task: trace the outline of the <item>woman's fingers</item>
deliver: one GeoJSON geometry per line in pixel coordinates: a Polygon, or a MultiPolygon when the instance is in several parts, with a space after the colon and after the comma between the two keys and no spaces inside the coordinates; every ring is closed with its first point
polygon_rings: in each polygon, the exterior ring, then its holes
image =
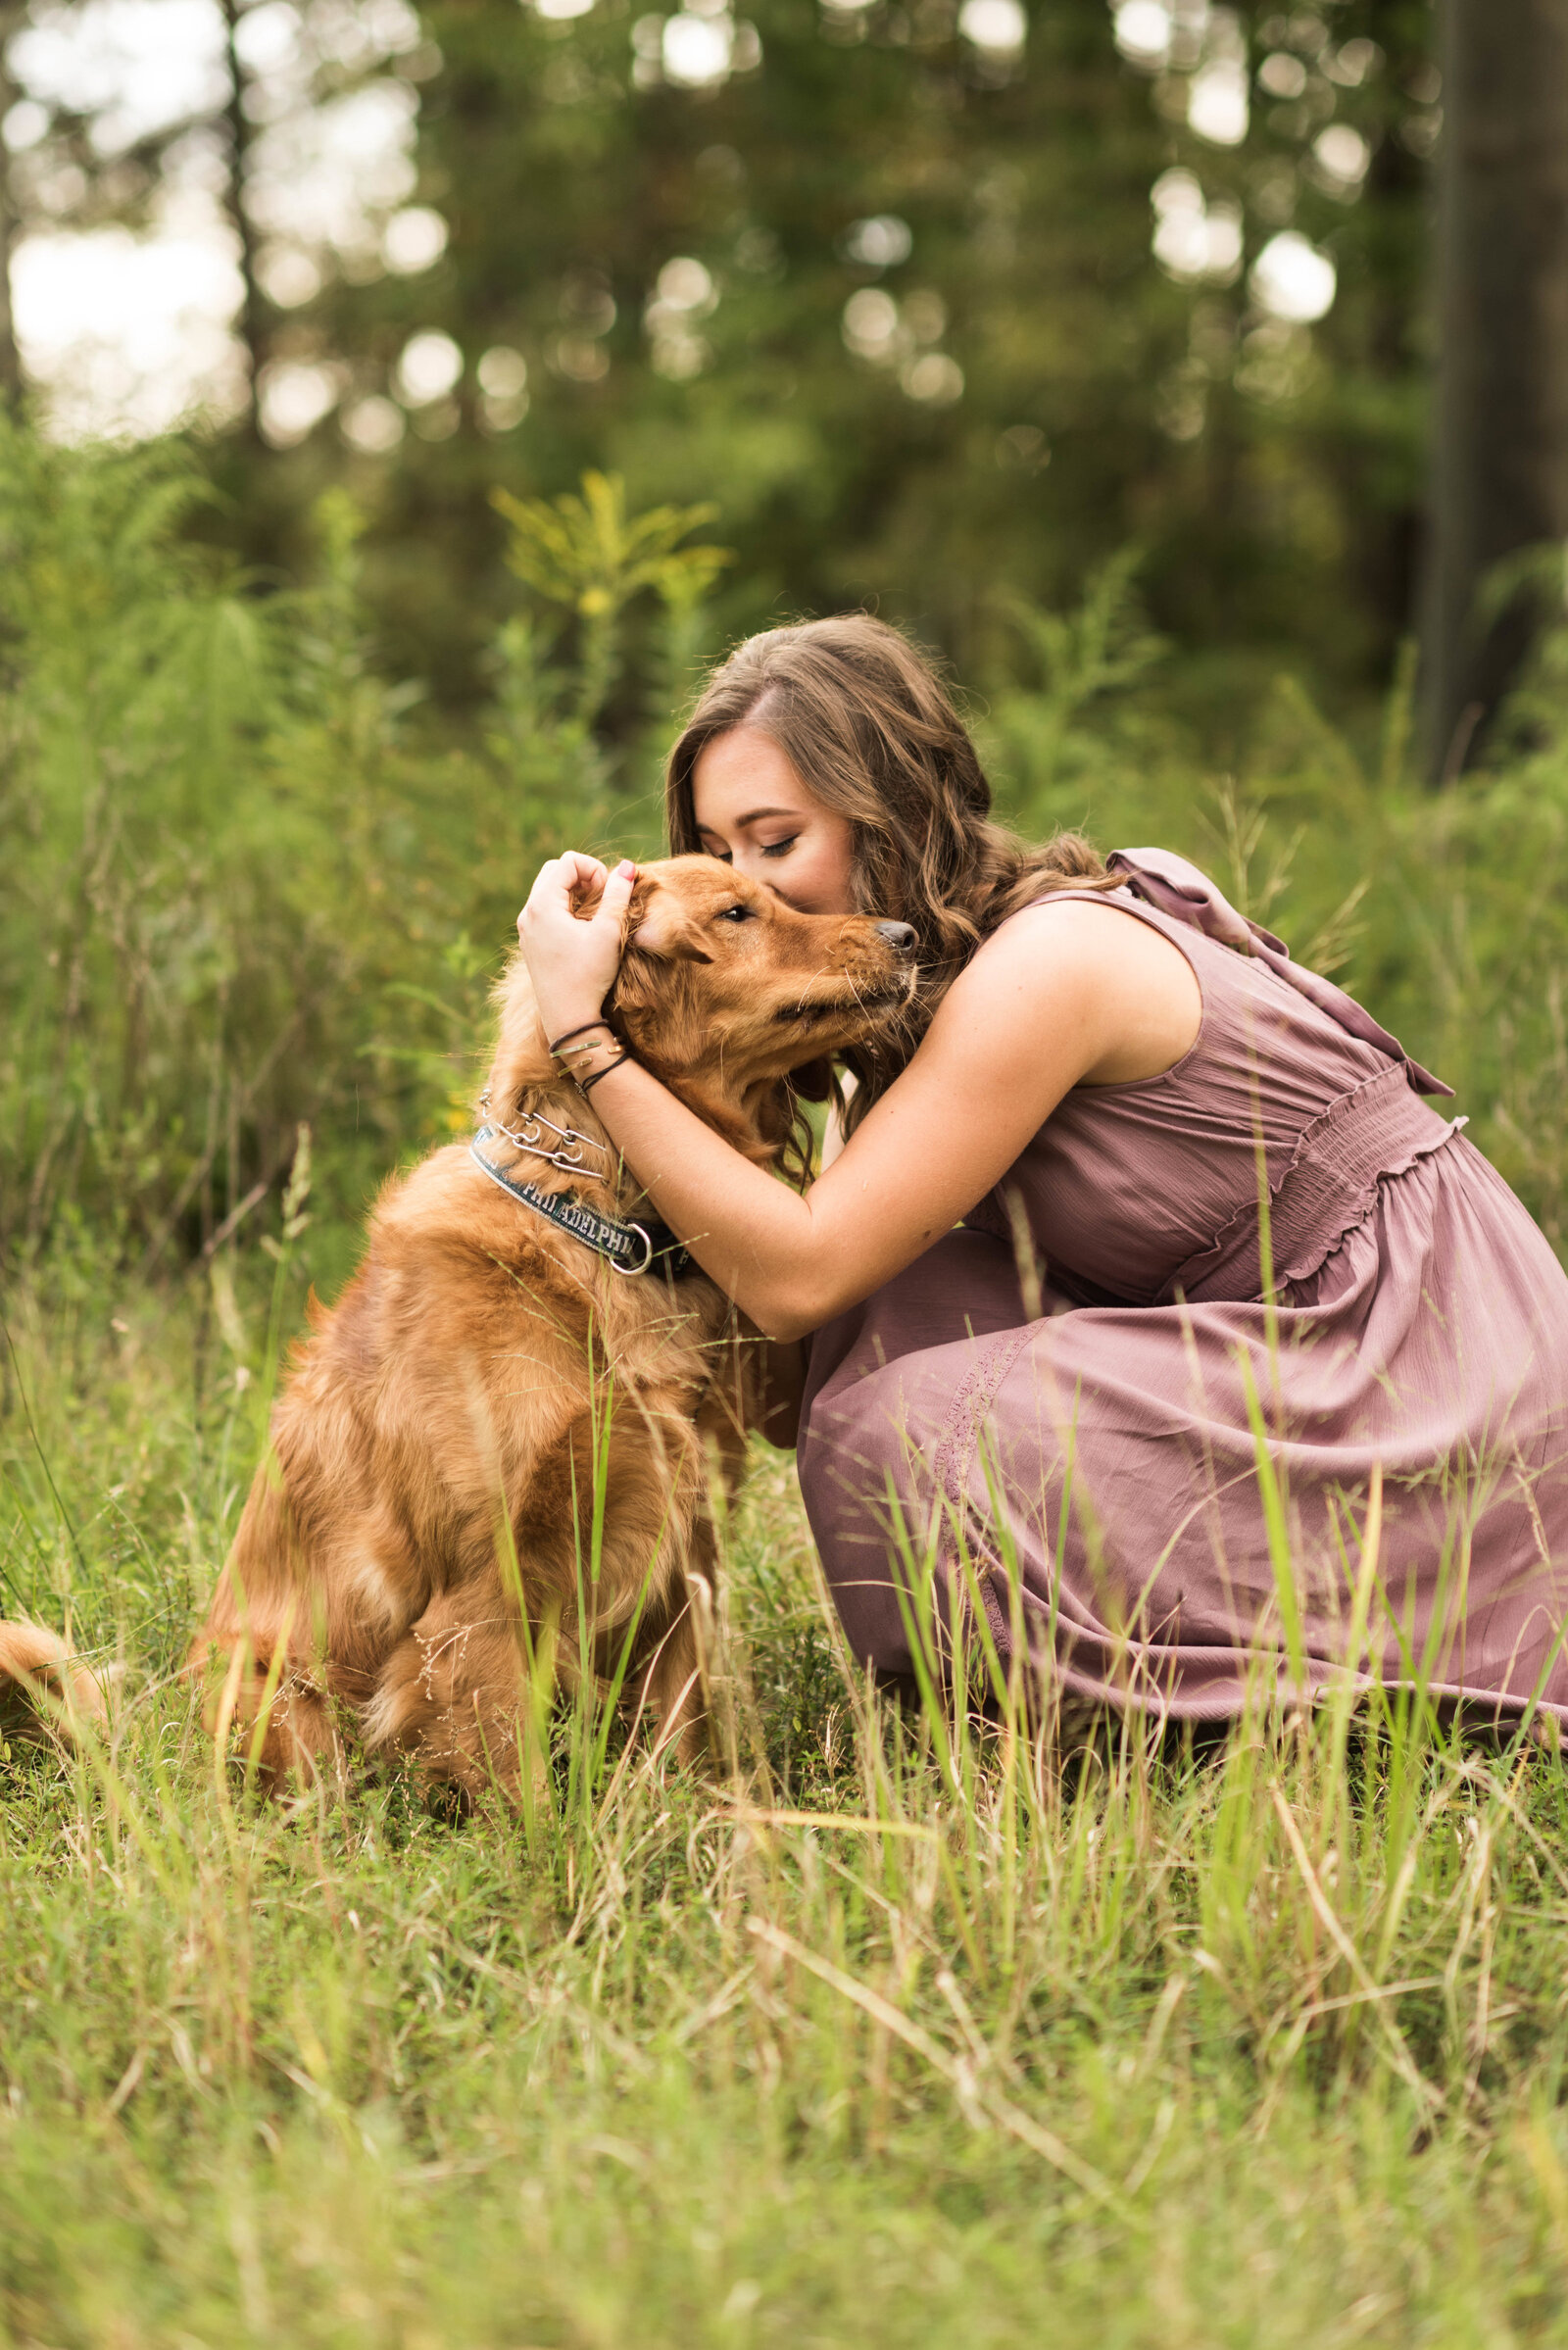
{"type": "Polygon", "coordinates": [[[575,901],[597,898],[603,891],[609,879],[609,869],[602,861],[584,853],[567,852],[557,861],[563,875],[568,900],[575,901]]]}
{"type": "Polygon", "coordinates": [[[637,877],[637,867],[631,860],[623,859],[606,877],[601,898],[593,917],[594,922],[612,932],[618,942],[622,936],[627,909],[637,877]]]}
{"type": "Polygon", "coordinates": [[[516,923],[519,931],[536,928],[541,920],[574,918],[574,901],[599,898],[609,878],[609,870],[600,860],[580,852],[569,852],[541,865],[516,923]]]}
{"type": "Polygon", "coordinates": [[[571,851],[541,867],[516,924],[547,1036],[564,1034],[598,1014],[614,981],[623,950],[627,908],[636,879],[636,866],[624,859],[611,872],[599,859],[571,851]]]}

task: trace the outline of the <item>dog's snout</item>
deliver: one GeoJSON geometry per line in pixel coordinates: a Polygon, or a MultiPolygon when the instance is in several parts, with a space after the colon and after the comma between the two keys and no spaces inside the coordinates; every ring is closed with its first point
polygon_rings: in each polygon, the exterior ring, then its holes
{"type": "Polygon", "coordinates": [[[899,920],[879,920],[875,926],[878,935],[899,954],[906,955],[912,952],[916,942],[916,932],[912,925],[899,920]]]}

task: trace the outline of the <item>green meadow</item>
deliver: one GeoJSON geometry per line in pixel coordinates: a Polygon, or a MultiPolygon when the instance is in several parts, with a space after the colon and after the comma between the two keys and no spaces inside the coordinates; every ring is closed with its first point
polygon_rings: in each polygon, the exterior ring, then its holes
{"type": "MultiPolygon", "coordinates": [[[[723,1524],[711,1771],[687,1774],[580,1701],[546,1722],[552,1763],[530,1811],[443,1816],[396,1774],[269,1803],[204,1738],[179,1669],[264,1443],[266,1406],[310,1290],[336,1293],[377,1182],[466,1122],[495,975],[532,867],[561,845],[655,846],[659,751],[705,648],[703,524],[602,486],[600,514],[514,513],[517,607],[492,645],[484,705],[454,718],[384,662],[360,605],[353,508],[324,502],[311,579],[264,599],[195,549],[197,478],[175,449],[54,451],[0,426],[0,1607],[69,1629],[112,1687],[111,1730],[74,1752],[15,1736],[0,1753],[0,2341],[32,2350],[291,2344],[474,2350],[646,2344],[1241,2346],[1554,2343],[1568,2338],[1568,1780],[1542,1744],[1462,1737],[1413,1696],[1248,1722],[1199,1748],[1113,1723],[1076,1752],[1032,1732],[1015,1702],[984,1727],[934,1702],[899,1710],[855,1675],[824,1598],[788,1459],[761,1448],[723,1524]],[[609,579],[597,632],[553,618],[609,579]]],[[[1411,754],[1408,662],[1384,703],[1326,715],[1289,675],[1214,694],[1149,632],[1131,558],[1089,579],[1071,611],[1010,610],[997,674],[963,680],[1004,808],[1028,831],[1081,822],[1102,846],[1173,846],[1356,992],[1458,1091],[1457,1109],[1559,1247],[1564,1239],[1568,783],[1560,642],[1549,637],[1477,775],[1433,792],[1411,754]]]]}

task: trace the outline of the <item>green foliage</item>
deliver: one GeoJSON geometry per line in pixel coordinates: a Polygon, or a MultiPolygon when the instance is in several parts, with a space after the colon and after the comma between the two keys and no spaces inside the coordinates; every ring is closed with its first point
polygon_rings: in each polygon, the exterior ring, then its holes
{"type": "Polygon", "coordinates": [[[680,541],[717,516],[716,506],[658,507],[634,517],[627,514],[624,480],[590,470],[584,475],[581,496],[523,500],[497,489],[492,502],[511,526],[506,558],[509,568],[545,603],[574,615],[579,623],[577,717],[585,731],[600,718],[617,681],[621,618],[626,606],[644,592],[652,589],[662,608],[669,648],[676,658],[690,646],[693,621],[719,573],[733,560],[729,550],[710,545],[682,547],[680,541]]]}
{"type": "Polygon", "coordinates": [[[591,471],[584,476],[582,495],[524,501],[498,490],[494,502],[512,526],[506,558],[510,568],[547,601],[591,619],[611,619],[641,590],[652,587],[667,605],[684,605],[700,600],[731,558],[727,550],[710,546],[681,549],[679,541],[717,516],[717,507],[658,508],[631,519],[626,513],[625,484],[620,478],[591,471]]]}
{"type": "MultiPolygon", "coordinates": [[[[659,503],[717,499],[739,560],[722,595],[725,631],[872,598],[974,674],[1000,670],[1004,630],[991,587],[1048,606],[1134,539],[1158,625],[1206,661],[1185,674],[1221,696],[1283,653],[1348,701],[1378,686],[1410,616],[1430,364],[1427,165],[1441,117],[1429,0],[1343,0],[1282,12],[1271,0],[1167,11],[1168,48],[1119,54],[1107,0],[1032,3],[1018,53],[990,48],[954,0],[821,9],[811,0],[757,0],[710,16],[730,68],[697,88],[666,71],[664,30],[678,10],[575,12],[429,0],[416,11],[301,0],[264,42],[241,33],[232,139],[219,73],[205,136],[233,166],[227,200],[251,215],[260,270],[242,320],[256,379],[318,367],[322,416],[304,437],[275,416],[276,448],[236,418],[206,452],[249,562],[270,573],[312,566],[316,499],[345,472],[368,517],[367,592],[397,665],[430,676],[443,702],[470,702],[511,594],[491,493],[551,502],[592,470],[618,470],[659,503]],[[302,220],[290,174],[359,106],[366,121],[408,123],[418,186],[399,186],[397,162],[366,175],[364,223],[302,220]],[[1306,238],[1338,272],[1334,307],[1314,323],[1269,315],[1252,267],[1281,232],[1306,238]],[[376,230],[409,198],[440,215],[448,242],[427,268],[380,268],[376,230]],[[465,363],[449,393],[417,399],[399,369],[412,336],[449,333],[465,363]],[[1200,126],[1217,80],[1232,89],[1230,127],[1200,126]]],[[[182,114],[126,147],[113,72],[78,86],[79,113],[47,90],[48,124],[2,167],[23,232],[146,224],[185,157],[182,114]]]]}
{"type": "Polygon", "coordinates": [[[492,659],[493,699],[477,743],[422,719],[418,684],[383,678],[367,640],[360,573],[363,516],[340,489],[319,502],[316,583],[274,594],[194,551],[181,528],[203,486],[177,444],[60,451],[0,420],[0,807],[8,853],[0,878],[0,975],[11,1015],[0,1067],[0,1250],[34,1252],[70,1219],[88,1218],[128,1258],[158,1264],[251,1213],[290,1161],[301,1122],[329,1137],[328,1196],[351,1212],[375,1173],[445,1116],[482,1040],[484,997],[538,853],[598,834],[609,777],[635,774],[644,735],[601,742],[592,725],[620,654],[620,612],[646,583],[681,629],[701,628],[699,597],[722,551],[678,548],[695,515],[627,516],[618,487],[590,483],[581,514],[598,516],[586,573],[578,597],[605,593],[580,665],[550,662],[522,617],[503,626],[492,659]]]}
{"type": "MultiPolygon", "coordinates": [[[[112,1736],[74,1761],[13,1741],[0,1773],[0,2341],[88,2350],[215,2342],[493,2350],[493,2344],[1035,2344],[1042,2329],[1142,2349],[1434,2341],[1470,2350],[1559,2341],[1568,2198],[1562,1938],[1568,1928],[1568,1792],[1557,1757],[1465,1747],[1411,1705],[1364,1721],[1343,1703],[1300,1727],[1262,1715],[1206,1755],[1113,1737],[1066,1767],[1020,1733],[979,1736],[962,1713],[893,1714],[846,1665],[784,1464],[762,1460],[725,1535],[715,1659],[722,1766],[710,1779],[653,1765],[584,1702],[549,1723],[557,1764],[529,1817],[435,1818],[401,1778],[367,1779],[345,1800],[262,1804],[220,1769],[172,1669],[231,1529],[255,1447],[250,1404],[275,1269],[256,1250],[237,1259],[221,1318],[169,1288],[123,1288],[115,1313],[14,1289],[0,1452],[8,1502],[0,1583],[118,1671],[112,1736]]],[[[310,1270],[318,1224],[293,1239],[310,1270]]]]}
{"type": "MultiPolygon", "coordinates": [[[[468,700],[509,593],[492,493],[553,502],[591,469],[619,472],[659,503],[716,499],[739,561],[721,592],[725,631],[871,599],[944,648],[967,674],[1000,670],[1006,628],[992,588],[1048,607],[1135,539],[1158,626],[1208,662],[1184,674],[1225,696],[1252,661],[1289,658],[1350,698],[1377,687],[1409,617],[1426,400],[1425,162],[1435,130],[1432,11],[1419,0],[1338,0],[1332,9],[1178,12],[1171,56],[1138,65],[1117,54],[1106,0],[1031,5],[1022,54],[1005,58],[977,44],[950,0],[824,11],[806,0],[755,0],[734,24],[733,71],[708,87],[683,88],[659,62],[671,8],[628,17],[604,6],[566,17],[426,0],[421,49],[384,68],[416,101],[418,194],[451,231],[440,262],[406,277],[316,248],[321,292],[284,313],[262,301],[259,360],[318,361],[338,370],[342,405],[295,447],[226,435],[213,459],[257,560],[305,567],[304,519],[321,486],[347,467],[370,516],[370,600],[401,662],[430,673],[443,700],[468,700]],[[410,409],[411,429],[394,450],[369,454],[354,438],[354,412],[367,396],[403,398],[398,359],[409,337],[434,327],[453,337],[466,365],[449,399],[410,409]],[[1340,293],[1327,318],[1309,326],[1269,317],[1252,294],[1251,265],[1282,229],[1303,236],[1335,262],[1340,293]],[[1173,170],[1241,242],[1214,262],[1152,245],[1152,193],[1173,170]],[[1251,89],[1249,126],[1235,144],[1200,136],[1187,119],[1194,86],[1215,69],[1251,89]],[[526,366],[526,395],[497,399],[483,364],[498,351],[510,381],[526,366]],[[1353,161],[1338,180],[1318,152],[1326,131],[1353,161]]],[[[305,54],[331,49],[333,9],[312,0],[298,10],[305,54]]],[[[299,97],[258,75],[269,120],[299,97]]]]}
{"type": "Polygon", "coordinates": [[[1078,608],[1062,612],[1013,600],[1007,606],[1034,687],[1014,684],[996,714],[995,733],[1003,760],[1023,800],[1032,807],[1066,804],[1066,796],[1104,767],[1108,733],[1127,722],[1129,691],[1148,678],[1168,650],[1165,641],[1150,632],[1135,584],[1141,559],[1137,550],[1126,550],[1091,575],[1078,608]]]}

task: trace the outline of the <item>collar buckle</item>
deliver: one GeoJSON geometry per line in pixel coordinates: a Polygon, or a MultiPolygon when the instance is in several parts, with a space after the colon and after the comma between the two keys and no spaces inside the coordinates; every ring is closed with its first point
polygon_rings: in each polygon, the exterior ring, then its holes
{"type": "Polygon", "coordinates": [[[655,1250],[653,1239],[642,1224],[631,1223],[620,1226],[622,1231],[636,1236],[642,1243],[644,1251],[642,1261],[636,1264],[622,1264],[612,1255],[609,1260],[614,1272],[630,1277],[645,1274],[651,1266],[655,1250]]]}

